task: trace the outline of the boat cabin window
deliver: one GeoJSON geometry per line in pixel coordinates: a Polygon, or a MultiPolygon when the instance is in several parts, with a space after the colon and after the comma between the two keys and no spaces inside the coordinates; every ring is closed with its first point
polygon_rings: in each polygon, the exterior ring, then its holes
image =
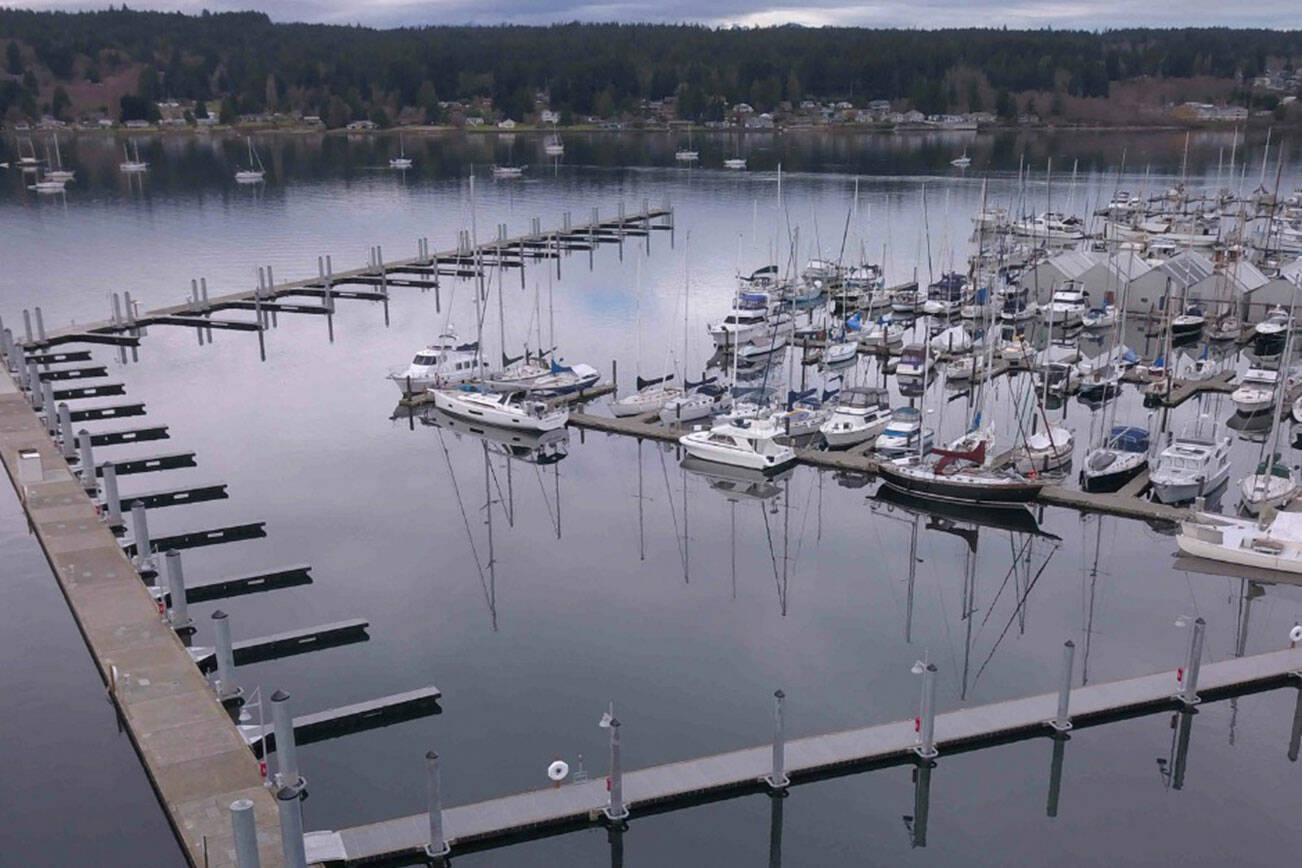
{"type": "Polygon", "coordinates": [[[413,364],[423,366],[434,366],[438,364],[440,359],[437,355],[420,353],[416,355],[413,361],[413,364]]]}

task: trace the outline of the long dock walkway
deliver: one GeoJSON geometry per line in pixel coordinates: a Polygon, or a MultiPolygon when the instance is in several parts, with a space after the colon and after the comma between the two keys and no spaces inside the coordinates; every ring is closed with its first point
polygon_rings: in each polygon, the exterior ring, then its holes
{"type": "Polygon", "coordinates": [[[229,806],[236,798],[253,801],[261,863],[264,868],[283,865],[277,808],[260,775],[258,763],[174,631],[159,616],[156,603],[45,430],[43,423],[0,363],[0,456],[53,572],[161,802],[191,864],[213,868],[235,865],[229,806]]]}
{"type": "Polygon", "coordinates": [[[594,249],[601,244],[622,244],[626,238],[649,237],[653,230],[673,231],[673,209],[668,206],[653,208],[644,200],[642,210],[626,214],[622,202],[617,217],[600,219],[595,208],[590,222],[574,226],[566,213],[563,228],[543,231],[539,219],[533,218],[531,233],[507,238],[505,223],[498,226],[498,235],[472,246],[468,233],[463,231],[457,249],[429,253],[427,239],[419,239],[417,257],[385,262],[375,247],[371,265],[337,272],[323,270],[317,277],[277,284],[269,280],[261,286],[209,298],[205,286],[201,294],[197,282],[188,301],[136,314],[128,298],[125,311],[114,310],[113,318],[46,330],[38,313],[36,331],[20,341],[29,352],[67,343],[105,343],[136,346],[142,329],[151,325],[172,325],[206,329],[214,328],[264,332],[267,318],[278,313],[333,315],[335,300],[352,299],[387,302],[390,287],[438,288],[438,276],[473,277],[492,266],[522,269],[525,261],[555,260],[559,263],[562,252],[594,249]],[[225,310],[255,311],[258,321],[217,319],[210,314],[225,310]],[[278,300],[294,296],[320,298],[323,305],[284,304],[278,300]],[[339,288],[351,285],[369,287],[364,291],[339,288]]]}
{"type": "MultiPolygon", "coordinates": [[[[1045,504],[1136,519],[1177,522],[1188,515],[1187,509],[1147,500],[1138,496],[1140,488],[1129,488],[1115,493],[1091,493],[1051,483],[1041,490],[1038,501],[1045,504]]],[[[580,412],[570,412],[569,424],[584,429],[675,444],[683,430],[650,422],[641,417],[615,418],[580,412]]],[[[804,449],[797,452],[797,463],[819,468],[875,475],[880,461],[874,454],[858,449],[843,451],[804,449]]]]}
{"type": "MultiPolygon", "coordinates": [[[[454,848],[556,826],[597,824],[609,797],[604,778],[580,783],[525,793],[447,809],[443,813],[444,835],[454,848]]],[[[733,791],[741,793],[763,790],[763,777],[772,771],[772,745],[765,745],[632,771],[623,776],[623,797],[634,818],[645,809],[733,791]]],[[[913,719],[786,741],[786,772],[795,786],[862,764],[893,764],[914,761],[918,737],[913,719]]],[[[1047,722],[1055,718],[1058,696],[1052,693],[954,710],[935,717],[935,740],[942,757],[948,751],[971,749],[986,743],[1052,734],[1047,722]]],[[[309,833],[310,859],[351,864],[415,854],[429,842],[428,814],[420,814],[332,832],[309,833]]],[[[1069,711],[1075,728],[1177,706],[1177,671],[1166,672],[1072,689],[1069,711]]],[[[1298,682],[1302,664],[1301,647],[1207,664],[1202,667],[1198,693],[1204,700],[1298,682]]]]}

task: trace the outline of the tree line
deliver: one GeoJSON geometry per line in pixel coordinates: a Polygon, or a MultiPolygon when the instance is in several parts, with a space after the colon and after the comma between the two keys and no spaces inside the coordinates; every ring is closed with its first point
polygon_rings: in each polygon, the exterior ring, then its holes
{"type": "Polygon", "coordinates": [[[924,112],[1012,110],[1007,94],[1034,91],[1089,97],[1107,96],[1110,83],[1146,76],[1168,78],[1212,77],[1250,80],[1273,62],[1289,65],[1302,51],[1302,31],[1202,29],[1080,31],[983,29],[903,30],[786,27],[714,29],[697,25],[561,24],[552,26],[426,27],[379,30],[364,27],[272,22],[266,14],[250,12],[191,15],[134,11],[123,8],[73,13],[0,9],[0,39],[10,39],[5,65],[10,77],[0,83],[0,117],[11,106],[33,110],[31,59],[58,82],[93,81],[131,69],[140,70],[133,112],[162,97],[221,101],[224,115],[291,110],[320,115],[331,125],[415,108],[430,122],[440,119],[439,101],[490,97],[497,112],[518,120],[533,110],[537,93],[547,93],[551,108],[577,116],[607,116],[636,107],[641,101],[677,97],[679,117],[702,120],[721,116],[727,105],[745,101],[761,111],[806,98],[904,101],[924,112]]]}

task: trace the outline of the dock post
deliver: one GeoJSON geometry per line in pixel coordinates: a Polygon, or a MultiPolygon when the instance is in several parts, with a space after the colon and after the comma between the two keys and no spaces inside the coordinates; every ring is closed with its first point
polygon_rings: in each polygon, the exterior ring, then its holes
{"type": "Polygon", "coordinates": [[[213,623],[216,641],[215,654],[217,669],[217,682],[215,686],[219,700],[226,701],[242,696],[242,689],[235,680],[233,671],[234,667],[233,652],[228,614],[218,609],[211,616],[213,623]]]}
{"type": "Polygon", "coordinates": [[[57,408],[61,443],[61,452],[66,461],[70,462],[76,453],[76,440],[73,433],[70,410],[66,403],[60,403],[57,408]]]}
{"type": "Polygon", "coordinates": [[[1183,786],[1187,763],[1193,717],[1198,713],[1196,708],[1188,706],[1178,711],[1179,720],[1177,726],[1176,744],[1171,769],[1171,788],[1177,790],[1182,790],[1183,786]]]}
{"type": "Polygon", "coordinates": [[[41,306],[36,306],[34,309],[37,339],[43,344],[47,341],[41,306]]]}
{"type": "Polygon", "coordinates": [[[103,465],[101,478],[104,498],[108,517],[108,524],[111,529],[116,529],[124,526],[121,509],[121,504],[118,492],[115,464],[110,461],[103,465]]]}
{"type": "Polygon", "coordinates": [[[609,723],[610,737],[610,774],[608,782],[609,790],[609,804],[602,812],[610,821],[619,821],[629,817],[629,812],[622,799],[622,777],[620,739],[620,723],[617,718],[612,718],[609,723]]]}
{"type": "Polygon", "coordinates": [[[923,671],[922,706],[919,718],[919,730],[922,742],[913,749],[920,758],[930,760],[939,754],[934,745],[935,698],[937,667],[932,663],[928,663],[923,671]]]}
{"type": "Polygon", "coordinates": [[[79,466],[83,488],[89,492],[97,490],[97,482],[90,433],[84,429],[78,432],[79,466]]]}
{"type": "Polygon", "coordinates": [[[299,772],[298,768],[295,735],[289,705],[290,693],[277,689],[270,698],[275,736],[275,750],[277,758],[277,782],[283,787],[291,788],[297,792],[305,788],[306,782],[299,772]]]}
{"type": "Polygon", "coordinates": [[[171,626],[178,633],[194,633],[193,619],[188,614],[185,585],[180,553],[175,550],[168,550],[165,555],[165,562],[170,600],[168,619],[171,626]]]}
{"type": "MultiPolygon", "coordinates": [[[[266,266],[268,297],[274,303],[277,299],[274,289],[275,284],[274,279],[273,268],[270,264],[266,266]]],[[[268,324],[272,327],[278,327],[278,315],[276,309],[273,304],[266,315],[268,319],[268,324]]]]}
{"type": "Polygon", "coordinates": [[[284,863],[289,868],[306,868],[306,859],[299,792],[285,786],[276,793],[276,798],[280,823],[284,863]]]}
{"type": "Polygon", "coordinates": [[[1049,723],[1057,732],[1064,732],[1072,728],[1069,713],[1069,707],[1075,646],[1073,641],[1067,640],[1064,644],[1063,667],[1062,680],[1060,685],[1056,718],[1049,723]]]}
{"type": "Polygon", "coordinates": [[[132,535],[136,547],[135,564],[138,570],[142,572],[153,569],[152,558],[152,544],[148,527],[145,507],[140,501],[133,501],[130,508],[132,523],[132,535]]]}
{"type": "Polygon", "coordinates": [[[54,400],[52,383],[48,380],[41,380],[41,408],[46,424],[47,431],[52,435],[57,431],[57,412],[54,400]]]}
{"type": "Polygon", "coordinates": [[[1197,704],[1201,701],[1197,695],[1197,684],[1202,655],[1202,651],[1205,629],[1205,620],[1200,617],[1194,621],[1188,660],[1182,675],[1183,689],[1178,698],[1187,706],[1192,706],[1197,704]]]}
{"type": "Polygon", "coordinates": [[[7,327],[0,331],[0,339],[3,343],[3,351],[7,367],[11,371],[15,370],[15,348],[12,336],[12,331],[7,327]]]}
{"type": "Polygon", "coordinates": [[[1052,735],[1053,743],[1050,780],[1046,805],[1046,815],[1050,818],[1057,818],[1061,785],[1065,744],[1070,737],[1065,733],[1059,732],[1052,735]]]}
{"type": "Polygon", "coordinates": [[[774,722],[775,730],[772,751],[772,772],[764,778],[771,790],[783,790],[791,783],[784,770],[784,749],[785,749],[783,712],[785,693],[780,689],[774,692],[774,722]]]}
{"type": "Polygon", "coordinates": [[[428,792],[428,818],[430,834],[430,840],[425,849],[426,855],[440,860],[450,854],[450,846],[444,837],[443,826],[443,811],[441,797],[441,783],[439,769],[439,755],[433,750],[426,753],[428,792]]]}
{"type": "Polygon", "coordinates": [[[31,345],[33,342],[33,335],[31,315],[30,310],[25,308],[22,312],[24,323],[25,345],[31,345]]]}
{"type": "Polygon", "coordinates": [[[255,821],[252,801],[247,799],[239,799],[232,802],[229,807],[234,838],[236,868],[260,868],[260,860],[258,852],[255,821]]]}
{"type": "Polygon", "coordinates": [[[34,408],[39,407],[41,396],[41,379],[39,373],[38,367],[35,361],[28,360],[26,365],[28,386],[30,402],[34,408]]]}
{"type": "Polygon", "coordinates": [[[118,292],[113,292],[111,296],[112,318],[113,323],[116,324],[122,321],[122,316],[120,304],[120,298],[118,292]]]}

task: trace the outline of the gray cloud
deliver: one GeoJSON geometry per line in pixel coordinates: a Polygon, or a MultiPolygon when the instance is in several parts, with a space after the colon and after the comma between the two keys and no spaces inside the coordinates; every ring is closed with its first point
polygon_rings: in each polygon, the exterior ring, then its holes
{"type": "MultiPolygon", "coordinates": [[[[793,23],[809,26],[930,27],[1044,27],[1094,29],[1122,27],[1216,26],[1294,28],[1299,24],[1297,0],[1266,0],[1235,8],[1231,17],[1222,3],[1203,0],[1141,4],[1111,0],[886,0],[864,3],[838,3],[833,0],[721,0],[707,4],[685,0],[621,0],[586,2],[582,0],[389,0],[265,0],[257,6],[276,20],[359,24],[382,27],[452,24],[544,24],[569,21],[690,22],[718,25],[766,26],[793,23]]],[[[137,0],[128,4],[133,8],[191,12],[247,9],[251,4],[246,0],[137,0]]],[[[103,4],[61,0],[25,0],[26,8],[69,10],[103,8],[103,4]]]]}

